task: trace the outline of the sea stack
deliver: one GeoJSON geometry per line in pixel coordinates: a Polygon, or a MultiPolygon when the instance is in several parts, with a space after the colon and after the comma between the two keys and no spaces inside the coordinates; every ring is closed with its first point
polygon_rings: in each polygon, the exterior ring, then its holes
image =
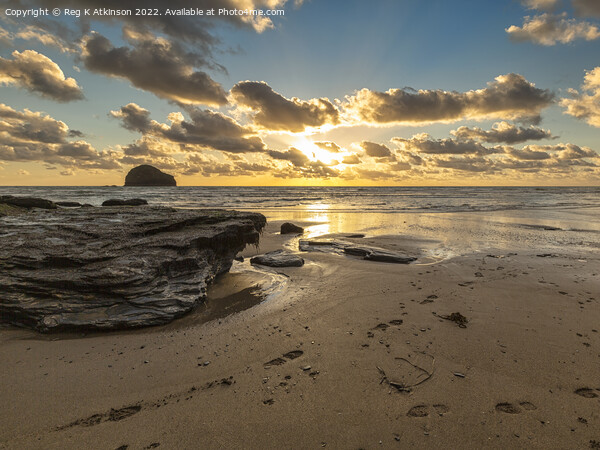
{"type": "Polygon", "coordinates": [[[156,168],[150,165],[140,165],[130,170],[125,179],[125,186],[177,186],[174,176],[167,174],[156,168]]]}

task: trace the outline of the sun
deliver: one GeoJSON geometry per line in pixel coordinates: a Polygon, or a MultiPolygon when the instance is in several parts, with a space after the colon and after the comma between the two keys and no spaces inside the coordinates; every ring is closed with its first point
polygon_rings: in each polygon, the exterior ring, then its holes
{"type": "Polygon", "coordinates": [[[321,148],[305,137],[300,137],[291,145],[301,151],[312,161],[319,161],[329,165],[335,165],[341,161],[345,155],[338,153],[333,153],[321,148]]]}

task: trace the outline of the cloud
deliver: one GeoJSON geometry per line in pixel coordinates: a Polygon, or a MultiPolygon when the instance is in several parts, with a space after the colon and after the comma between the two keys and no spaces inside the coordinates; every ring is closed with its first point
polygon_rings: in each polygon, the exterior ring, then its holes
{"type": "Polygon", "coordinates": [[[322,141],[320,142],[314,142],[315,145],[320,148],[329,152],[333,153],[337,153],[341,151],[342,150],[340,146],[339,147],[336,143],[329,141],[322,141]]]}
{"type": "Polygon", "coordinates": [[[0,57],[0,83],[18,86],[31,92],[56,101],[65,102],[82,99],[84,96],[75,79],[65,77],[60,67],[49,58],[33,50],[27,50],[20,52],[15,50],[12,54],[13,60],[0,57]]]}
{"type": "Polygon", "coordinates": [[[550,10],[554,10],[560,4],[561,0],[522,0],[522,4],[529,9],[550,10]]]}
{"type": "Polygon", "coordinates": [[[484,172],[491,173],[495,172],[494,164],[491,160],[477,156],[459,157],[452,157],[441,159],[434,159],[430,161],[433,167],[452,169],[467,172],[476,172],[480,173],[484,172]]]}
{"type": "Polygon", "coordinates": [[[509,154],[512,158],[520,160],[542,160],[551,158],[550,154],[544,151],[537,150],[527,147],[521,150],[517,149],[507,149],[507,154],[509,154]]]}
{"type": "Polygon", "coordinates": [[[94,169],[117,169],[121,167],[118,161],[118,155],[111,151],[98,152],[88,143],[84,141],[70,141],[71,131],[65,123],[54,119],[42,113],[28,110],[18,111],[4,104],[0,104],[0,160],[25,162],[34,161],[60,165],[71,168],[94,169]]]}
{"type": "Polygon", "coordinates": [[[110,112],[110,116],[120,119],[122,127],[131,131],[137,131],[145,134],[152,126],[152,123],[150,119],[150,111],[147,110],[134,103],[129,103],[118,110],[110,112]]]}
{"type": "Polygon", "coordinates": [[[301,151],[293,147],[292,147],[286,151],[281,151],[269,150],[268,153],[271,157],[275,159],[288,161],[297,167],[301,167],[306,165],[310,163],[310,159],[301,151]]]}
{"type": "Polygon", "coordinates": [[[413,152],[422,154],[439,155],[486,155],[503,152],[498,148],[488,148],[472,140],[464,141],[460,141],[448,138],[444,139],[433,139],[427,134],[423,133],[414,136],[410,139],[406,139],[398,137],[392,138],[392,141],[397,144],[406,152],[413,152]]]}
{"type": "Polygon", "coordinates": [[[572,0],[573,6],[575,10],[576,14],[581,16],[600,17],[600,3],[596,0],[572,0]]]}
{"type": "Polygon", "coordinates": [[[531,145],[524,147],[522,151],[526,154],[534,155],[533,158],[516,158],[519,159],[549,159],[542,156],[538,157],[534,156],[544,153],[557,160],[577,160],[587,158],[596,158],[600,157],[598,153],[588,147],[581,147],[574,144],[567,143],[569,144],[559,143],[561,144],[549,145],[531,145]]]}
{"type": "Polygon", "coordinates": [[[563,98],[560,103],[566,109],[565,113],[585,121],[590,125],[596,127],[600,127],[600,67],[597,67],[592,70],[587,72],[584,78],[584,82],[582,86],[582,94],[574,90],[569,90],[573,98],[563,98]]]}
{"type": "Polygon", "coordinates": [[[255,135],[252,129],[240,125],[233,119],[221,113],[212,111],[193,108],[187,108],[190,119],[186,120],[181,112],[170,113],[168,117],[170,124],[160,123],[150,119],[150,112],[134,103],[130,103],[118,110],[110,112],[110,115],[120,120],[123,127],[130,130],[139,132],[146,137],[163,139],[180,145],[180,151],[198,151],[206,149],[235,153],[254,152],[262,152],[267,148],[261,138],[255,135]]]}
{"type": "Polygon", "coordinates": [[[393,154],[389,148],[385,145],[367,141],[361,141],[360,146],[364,151],[366,155],[371,157],[378,158],[393,158],[393,154]]]}
{"type": "Polygon", "coordinates": [[[486,88],[462,93],[436,90],[391,89],[385,92],[372,91],[368,89],[362,89],[353,96],[347,96],[344,108],[351,121],[356,123],[385,124],[404,123],[408,124],[442,122],[452,122],[464,119],[474,119],[495,118],[527,120],[533,122],[539,121],[540,111],[552,103],[555,95],[548,90],[540,89],[520,75],[512,73],[496,77],[486,88]]]}
{"type": "Polygon", "coordinates": [[[15,39],[32,40],[36,40],[46,46],[54,47],[65,53],[72,53],[76,52],[76,47],[73,41],[70,42],[52,33],[37,26],[32,25],[28,25],[16,32],[12,38],[15,39]]]}
{"type": "Polygon", "coordinates": [[[279,178],[321,178],[325,179],[339,177],[342,173],[338,170],[333,168],[321,161],[312,161],[301,151],[291,146],[288,150],[284,151],[269,150],[267,153],[272,159],[290,162],[287,166],[271,172],[272,175],[279,178]]]}
{"type": "Polygon", "coordinates": [[[568,19],[566,13],[555,15],[545,13],[534,17],[526,16],[522,27],[513,25],[505,30],[511,39],[517,42],[521,42],[530,41],[537,44],[548,46],[552,46],[558,43],[570,43],[576,40],[581,39],[588,41],[594,40],[600,38],[600,30],[597,26],[585,21],[579,21],[575,19],[568,19]]]}
{"type": "Polygon", "coordinates": [[[483,130],[477,127],[473,128],[462,126],[455,130],[451,131],[452,135],[461,140],[477,140],[489,143],[501,143],[512,144],[524,142],[530,140],[536,140],[549,139],[553,138],[551,131],[532,126],[527,128],[514,125],[503,121],[493,125],[491,130],[483,130]]]}
{"type": "Polygon", "coordinates": [[[110,41],[102,35],[95,33],[84,39],[81,58],[88,70],[113,77],[127,79],[136,87],[151,92],[159,97],[185,104],[197,104],[220,105],[227,103],[226,94],[221,85],[210,78],[205,72],[194,70],[195,65],[209,64],[195,54],[187,52],[179,45],[163,38],[136,41],[132,47],[114,47],[110,41]]]}
{"type": "Polygon", "coordinates": [[[266,82],[242,81],[233,86],[231,93],[233,101],[240,106],[250,110],[254,115],[254,123],[267,130],[280,131],[301,132],[310,127],[317,128],[327,124],[334,125],[339,124],[339,110],[326,98],[313,99],[306,101],[296,98],[288,99],[273,90],[266,82]]]}
{"type": "Polygon", "coordinates": [[[350,154],[352,155],[345,156],[342,161],[343,164],[352,165],[360,164],[362,162],[358,155],[356,154],[350,154]]]}

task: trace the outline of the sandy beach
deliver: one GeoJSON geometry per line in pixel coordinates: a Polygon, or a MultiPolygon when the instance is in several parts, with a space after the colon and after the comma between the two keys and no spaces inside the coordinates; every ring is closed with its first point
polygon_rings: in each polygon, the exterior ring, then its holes
{"type": "MultiPolygon", "coordinates": [[[[0,385],[2,404],[0,440],[1,448],[435,448],[598,448],[600,444],[600,325],[600,260],[597,251],[576,249],[549,253],[515,248],[511,251],[479,252],[436,260],[422,255],[417,263],[405,265],[373,262],[327,252],[302,252],[305,266],[272,270],[277,281],[285,280],[266,301],[237,313],[218,312],[207,322],[194,313],[168,325],[126,332],[47,335],[11,328],[0,331],[0,352],[3,363],[0,385]]],[[[244,272],[250,256],[275,249],[297,247],[297,238],[278,234],[281,221],[271,220],[263,233],[260,246],[244,250],[245,262],[234,266],[233,272],[244,272]]],[[[416,255],[430,243],[393,236],[367,236],[361,241],[416,255]]],[[[243,300],[252,286],[252,276],[232,273],[226,285],[243,300]]]]}

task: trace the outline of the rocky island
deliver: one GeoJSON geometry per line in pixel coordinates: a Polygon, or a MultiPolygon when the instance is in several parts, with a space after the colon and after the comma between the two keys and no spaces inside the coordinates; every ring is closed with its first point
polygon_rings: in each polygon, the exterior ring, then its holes
{"type": "Polygon", "coordinates": [[[167,174],[156,168],[150,165],[140,165],[130,170],[126,176],[124,186],[177,186],[174,176],[167,174]]]}
{"type": "Polygon", "coordinates": [[[65,329],[118,329],[163,324],[190,311],[205,299],[207,286],[216,276],[229,270],[236,254],[248,244],[257,244],[266,220],[262,214],[219,210],[178,210],[173,208],[141,206],[137,208],[119,207],[44,210],[40,209],[23,210],[21,214],[0,218],[0,317],[2,322],[33,328],[43,332],[65,329]]]}

